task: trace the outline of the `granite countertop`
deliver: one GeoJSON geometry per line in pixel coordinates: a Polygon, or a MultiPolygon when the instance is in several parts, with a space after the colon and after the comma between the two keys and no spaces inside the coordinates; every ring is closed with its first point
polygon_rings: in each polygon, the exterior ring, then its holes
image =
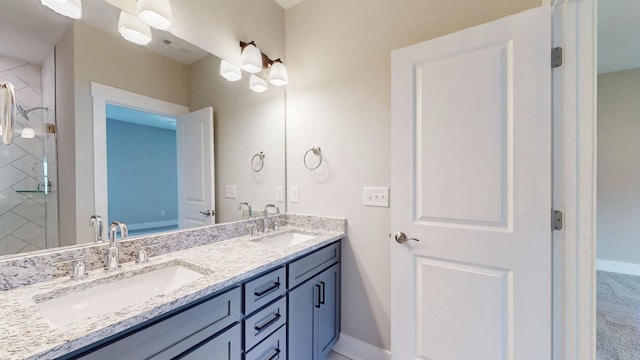
{"type": "Polygon", "coordinates": [[[202,297],[239,283],[274,266],[280,265],[300,256],[322,247],[345,236],[344,232],[318,230],[293,226],[287,226],[275,232],[259,236],[243,236],[152,257],[143,266],[134,262],[123,263],[121,269],[114,272],[106,272],[101,269],[91,271],[85,280],[73,281],[66,277],[46,282],[20,287],[0,293],[0,359],[52,359],[76,350],[196,300],[202,297]],[[66,293],[91,287],[98,283],[106,282],[113,278],[146,272],[151,267],[162,267],[168,263],[179,263],[207,274],[169,294],[157,296],[143,303],[134,303],[116,312],[92,317],[53,329],[36,308],[36,300],[53,298],[66,293]],[[252,241],[260,238],[293,230],[318,236],[310,240],[287,248],[281,248],[252,241]]]}

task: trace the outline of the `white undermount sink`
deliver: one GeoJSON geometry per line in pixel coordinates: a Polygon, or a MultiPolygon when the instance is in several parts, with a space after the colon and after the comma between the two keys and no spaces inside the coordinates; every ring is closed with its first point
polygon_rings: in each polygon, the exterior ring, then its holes
{"type": "Polygon", "coordinates": [[[39,311],[52,328],[57,328],[76,321],[103,314],[113,313],[128,306],[139,304],[161,294],[168,294],[191,282],[203,277],[203,273],[191,269],[178,263],[168,263],[163,267],[157,268],[143,273],[121,279],[113,279],[105,283],[101,283],[89,288],[71,292],[61,296],[39,302],[35,305],[39,311]]]}
{"type": "Polygon", "coordinates": [[[311,235],[302,233],[294,232],[286,232],[281,234],[269,236],[260,239],[252,240],[255,242],[276,247],[281,248],[285,248],[299,244],[317,237],[316,235],[311,235]]]}

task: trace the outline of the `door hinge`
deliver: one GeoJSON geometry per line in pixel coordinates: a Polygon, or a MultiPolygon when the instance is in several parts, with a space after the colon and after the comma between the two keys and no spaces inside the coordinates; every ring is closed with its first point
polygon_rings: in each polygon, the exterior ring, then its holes
{"type": "Polygon", "coordinates": [[[551,53],[551,66],[552,68],[556,68],[562,66],[563,62],[563,48],[561,47],[553,47],[551,53]]]}
{"type": "Polygon", "coordinates": [[[563,228],[563,212],[561,211],[556,210],[552,210],[551,217],[551,229],[554,230],[562,230],[563,228]]]}

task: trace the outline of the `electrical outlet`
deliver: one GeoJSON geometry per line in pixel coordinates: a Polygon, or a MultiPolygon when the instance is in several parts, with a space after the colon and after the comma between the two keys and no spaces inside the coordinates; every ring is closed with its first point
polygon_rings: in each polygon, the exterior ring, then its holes
{"type": "Polygon", "coordinates": [[[232,199],[236,199],[237,197],[237,189],[236,185],[225,185],[225,198],[232,199]]]}
{"type": "Polygon", "coordinates": [[[385,207],[389,207],[389,187],[363,187],[363,205],[366,206],[385,207]]]}
{"type": "Polygon", "coordinates": [[[284,187],[282,186],[277,186],[276,189],[276,201],[279,202],[284,202],[284,187]]]}
{"type": "Polygon", "coordinates": [[[298,203],[299,201],[299,187],[297,186],[291,186],[290,189],[289,193],[290,197],[290,202],[294,203],[298,203]]]}

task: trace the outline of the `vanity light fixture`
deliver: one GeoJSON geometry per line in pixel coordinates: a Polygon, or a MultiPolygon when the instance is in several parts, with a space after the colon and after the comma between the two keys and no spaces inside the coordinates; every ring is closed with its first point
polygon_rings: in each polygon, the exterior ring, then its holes
{"type": "Polygon", "coordinates": [[[270,62],[271,68],[269,74],[269,83],[276,86],[284,86],[288,84],[288,74],[286,66],[282,63],[281,59],[277,59],[270,62]]]}
{"type": "Polygon", "coordinates": [[[221,60],[220,67],[220,75],[229,81],[233,82],[242,79],[242,73],[239,67],[224,60],[221,60]]]}
{"type": "Polygon", "coordinates": [[[81,0],[40,0],[41,4],[51,9],[55,12],[73,19],[80,19],[82,16],[82,5],[81,0]]]}
{"type": "Polygon", "coordinates": [[[263,68],[263,60],[261,51],[256,46],[254,41],[247,43],[240,41],[241,53],[241,68],[249,73],[254,74],[260,72],[263,68]]]}
{"type": "Polygon", "coordinates": [[[250,78],[250,89],[254,91],[255,92],[260,93],[264,92],[268,90],[268,85],[266,80],[259,77],[254,74],[252,74],[250,78]]]}
{"type": "Polygon", "coordinates": [[[172,24],[172,12],[170,0],[137,0],[137,17],[145,23],[157,29],[164,30],[168,29],[172,24]]]}
{"type": "Polygon", "coordinates": [[[127,40],[139,45],[147,45],[152,39],[150,27],[146,24],[136,17],[122,10],[119,18],[118,29],[119,33],[127,40]]]}
{"type": "Polygon", "coordinates": [[[35,132],[33,128],[26,127],[22,129],[21,134],[21,138],[26,138],[30,139],[35,137],[35,132]]]}

